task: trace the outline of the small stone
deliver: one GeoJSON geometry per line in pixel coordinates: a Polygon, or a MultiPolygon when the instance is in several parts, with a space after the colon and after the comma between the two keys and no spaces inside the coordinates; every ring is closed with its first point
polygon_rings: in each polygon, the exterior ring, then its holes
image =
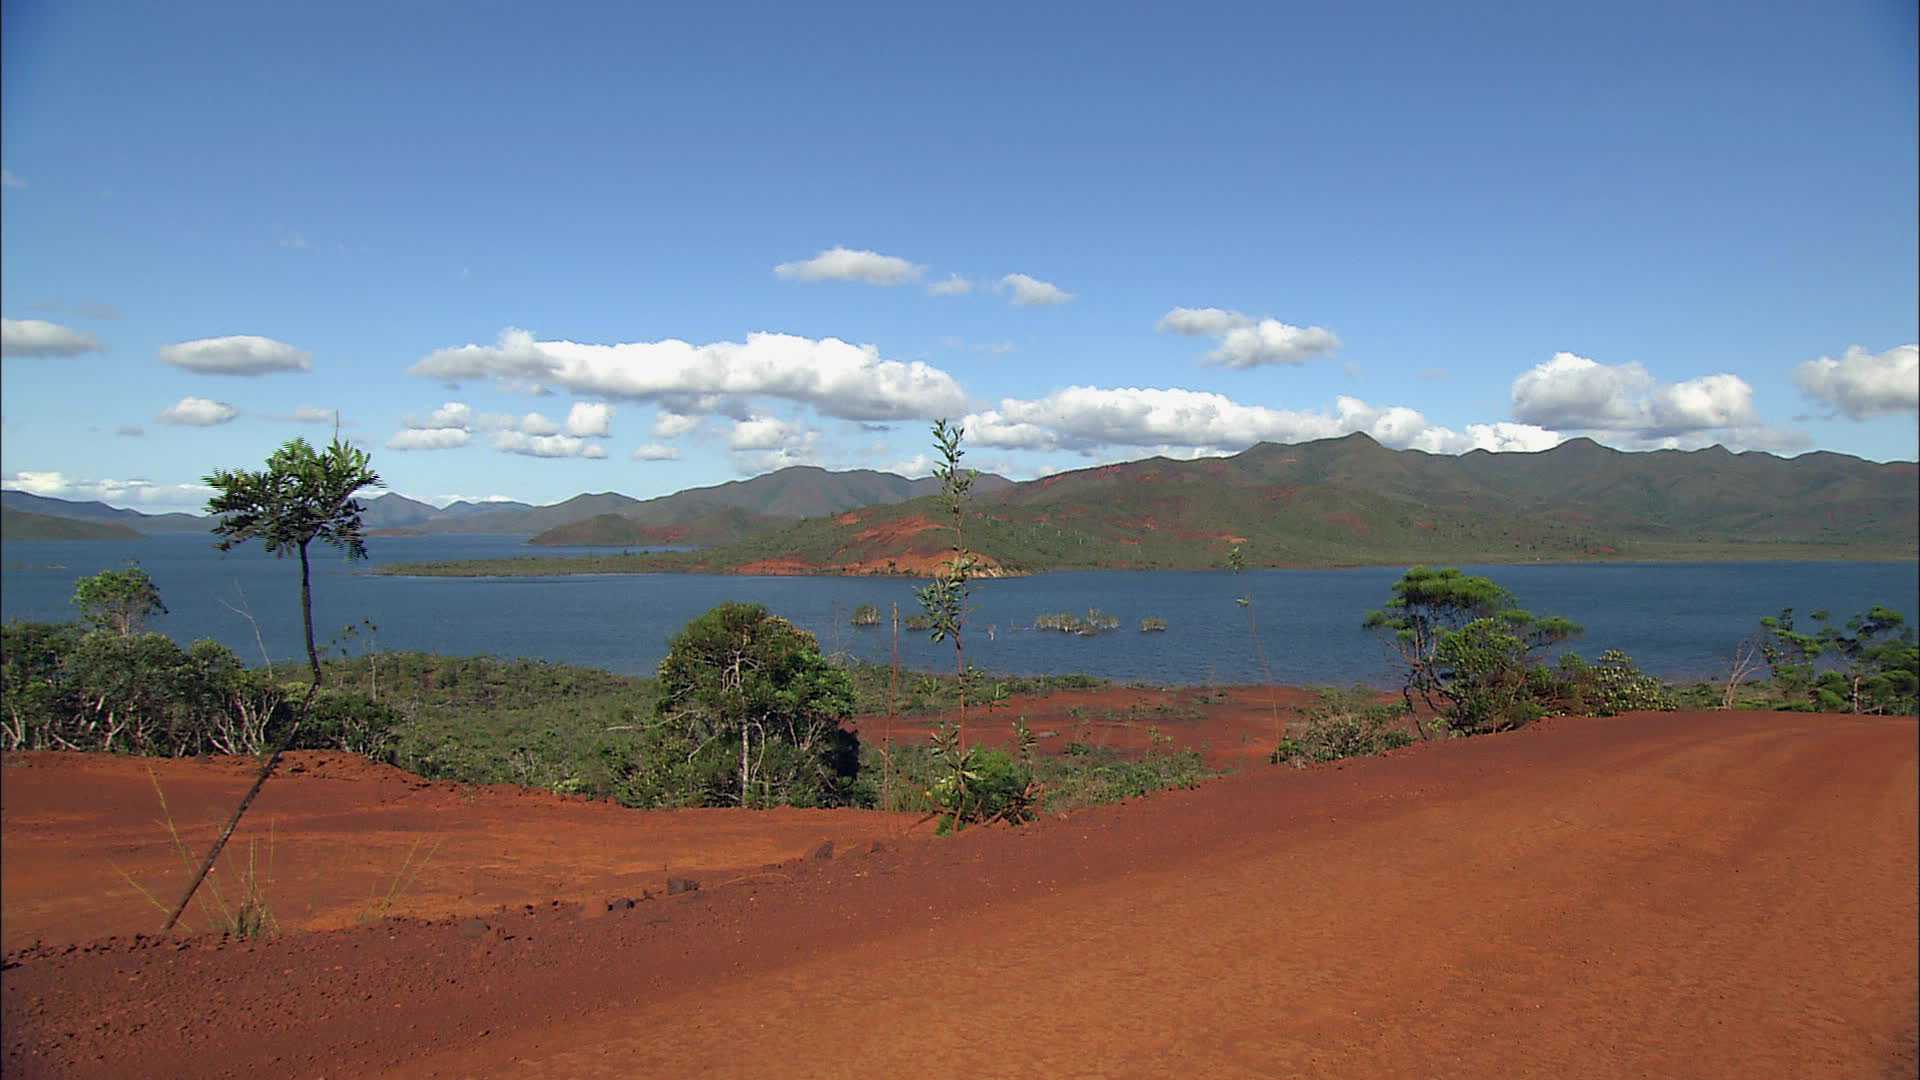
{"type": "Polygon", "coordinates": [[[668,878],[666,885],[668,895],[676,895],[698,891],[700,884],[697,880],[686,878],[668,878]]]}

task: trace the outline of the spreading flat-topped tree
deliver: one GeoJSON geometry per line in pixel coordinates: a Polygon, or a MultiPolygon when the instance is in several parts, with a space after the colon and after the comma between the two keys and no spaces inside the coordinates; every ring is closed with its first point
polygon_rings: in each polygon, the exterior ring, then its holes
{"type": "Polygon", "coordinates": [[[83,622],[93,629],[111,631],[123,638],[139,632],[149,617],[168,613],[156,586],[146,571],[134,564],[120,570],[107,570],[78,580],[71,602],[80,609],[83,622]]]}

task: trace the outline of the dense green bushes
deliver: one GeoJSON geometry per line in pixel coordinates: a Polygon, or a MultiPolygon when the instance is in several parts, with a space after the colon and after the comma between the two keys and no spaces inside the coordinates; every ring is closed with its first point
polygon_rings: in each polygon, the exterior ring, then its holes
{"type": "MultiPolygon", "coordinates": [[[[230,650],[212,641],[199,641],[184,650],[162,634],[90,630],[70,624],[8,623],[0,632],[0,667],[4,672],[4,721],[0,723],[0,744],[7,749],[67,749],[169,756],[261,753],[290,729],[305,681],[279,682],[270,673],[246,668],[230,650]]],[[[295,747],[343,749],[385,758],[399,719],[392,710],[351,690],[334,690],[318,696],[313,717],[298,730],[295,747]]]]}
{"type": "Polygon", "coordinates": [[[1406,727],[1410,711],[1405,705],[1383,705],[1375,702],[1373,693],[1362,685],[1349,690],[1322,689],[1319,703],[1304,710],[1303,724],[1282,738],[1270,757],[1270,762],[1301,767],[1355,757],[1368,756],[1409,745],[1414,739],[1406,727]]]}
{"type": "Polygon", "coordinates": [[[1865,613],[1854,616],[1842,627],[1833,623],[1827,611],[1815,611],[1809,616],[1817,628],[1811,632],[1797,630],[1792,608],[1761,620],[1761,651],[1785,707],[1810,711],[1897,714],[1915,714],[1920,688],[1920,646],[1900,613],[1878,604],[1865,613]]]}

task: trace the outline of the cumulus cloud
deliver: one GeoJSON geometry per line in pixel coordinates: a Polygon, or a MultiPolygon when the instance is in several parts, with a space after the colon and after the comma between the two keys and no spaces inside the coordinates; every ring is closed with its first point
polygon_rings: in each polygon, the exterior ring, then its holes
{"type": "Polygon", "coordinates": [[[530,412],[521,419],[518,425],[518,431],[528,435],[543,436],[559,434],[562,426],[538,412],[530,412]]]}
{"type": "Polygon", "coordinates": [[[500,431],[493,435],[491,441],[494,448],[504,452],[544,458],[574,458],[603,459],[607,456],[605,450],[599,443],[578,437],[562,434],[530,435],[520,431],[500,431]]]}
{"type": "Polygon", "coordinates": [[[858,250],[835,246],[808,260],[778,264],[774,269],[775,274],[784,279],[805,282],[838,281],[857,282],[881,286],[896,286],[917,280],[925,269],[905,259],[881,254],[870,250],[858,250]]]}
{"type": "Polygon", "coordinates": [[[1794,371],[1794,380],[1805,395],[1857,421],[1884,414],[1920,411],[1920,345],[1907,344],[1874,355],[1858,345],[1849,347],[1841,358],[1823,357],[1800,364],[1794,371]]]}
{"type": "Polygon", "coordinates": [[[1008,293],[1012,304],[1019,306],[1043,306],[1063,304],[1073,299],[1073,295],[1052,283],[1040,280],[1022,273],[1010,273],[1001,278],[999,284],[1001,291],[1008,293]]]}
{"type": "Polygon", "coordinates": [[[22,320],[0,319],[0,354],[7,356],[33,357],[38,356],[73,356],[101,350],[103,346],[92,335],[44,320],[30,319],[22,320]]]}
{"type": "Polygon", "coordinates": [[[1003,399],[997,409],[967,416],[962,422],[972,446],[1045,451],[1068,450],[1086,453],[1105,447],[1151,448],[1159,452],[1205,454],[1236,451],[1263,441],[1291,443],[1363,432],[1389,446],[1452,454],[1478,448],[1493,450],[1544,449],[1561,441],[1557,433],[1521,424],[1479,424],[1460,432],[1431,423],[1418,411],[1402,406],[1377,408],[1357,398],[1341,396],[1332,412],[1283,410],[1243,404],[1221,394],[1177,388],[1104,388],[1082,386],[1066,388],[1038,399],[1003,399]]]}
{"type": "Polygon", "coordinates": [[[161,412],[157,418],[159,422],[174,425],[206,427],[226,423],[238,416],[238,410],[231,404],[188,395],[161,412]]]}
{"type": "Polygon", "coordinates": [[[471,440],[472,409],[464,402],[447,402],[424,417],[409,415],[403,419],[404,429],[390,438],[386,445],[390,449],[405,451],[424,451],[452,449],[467,446],[471,440]]]}
{"type": "Polygon", "coordinates": [[[922,453],[911,458],[888,465],[885,471],[911,479],[923,478],[931,475],[935,464],[929,455],[922,453]]]}
{"type": "Polygon", "coordinates": [[[680,452],[677,448],[657,443],[640,445],[631,452],[631,460],[642,462],[649,462],[679,460],[680,452]]]}
{"type": "Polygon", "coordinates": [[[281,372],[303,372],[311,370],[311,354],[287,343],[256,335],[233,335],[187,341],[164,346],[159,351],[159,358],[165,363],[202,374],[249,376],[281,372]]]}
{"type": "Polygon", "coordinates": [[[471,433],[464,428],[445,427],[441,428],[410,428],[399,431],[387,441],[387,448],[400,451],[419,451],[452,449],[467,446],[471,439],[471,433]]]}
{"type": "Polygon", "coordinates": [[[470,406],[461,402],[446,402],[423,419],[409,416],[404,421],[406,427],[418,429],[454,428],[466,429],[471,426],[473,414],[470,406]]]}
{"type": "Polygon", "coordinates": [[[973,284],[970,280],[958,275],[951,275],[947,278],[928,286],[927,291],[929,295],[938,296],[955,296],[969,294],[973,289],[973,284]]]}
{"type": "Polygon", "coordinates": [[[314,424],[330,424],[334,422],[338,414],[335,410],[314,406],[303,405],[297,407],[290,416],[294,422],[314,424]]]}
{"type": "Polygon", "coordinates": [[[1155,328],[1162,332],[1169,332],[1192,336],[1220,337],[1232,330],[1252,326],[1255,320],[1241,312],[1218,308],[1195,308],[1175,307],[1162,317],[1155,328]]]}
{"type": "Polygon", "coordinates": [[[1159,331],[1215,338],[1220,344],[1205,357],[1209,363],[1230,368],[1242,369],[1269,364],[1297,365],[1338,350],[1339,338],[1330,330],[1317,326],[1300,327],[1272,318],[1256,318],[1237,311],[1218,308],[1188,308],[1176,307],[1163,316],[1157,325],[1159,331]]]}
{"type": "Polygon", "coordinates": [[[1518,377],[1512,387],[1513,416],[1517,421],[1556,429],[1618,434],[1632,441],[1652,441],[1718,429],[1759,427],[1751,386],[1733,374],[1715,374],[1663,385],[1637,363],[1609,365],[1563,351],[1518,377]]]}
{"type": "Polygon", "coordinates": [[[526,331],[509,329],[491,346],[471,344],[432,352],[409,369],[416,375],[450,382],[483,378],[558,386],[584,396],[657,401],[676,413],[690,415],[726,411],[730,402],[765,396],[805,404],[826,415],[853,420],[915,419],[955,414],[965,409],[966,396],[952,375],[924,363],[886,360],[872,346],[856,346],[835,338],[815,339],[776,333],[752,333],[744,343],[726,342],[699,345],[677,340],[602,345],[536,340],[526,331]]]}
{"type": "Polygon", "coordinates": [[[731,450],[769,450],[798,445],[807,439],[811,433],[803,427],[775,417],[757,416],[736,423],[729,435],[728,444],[731,450]]]}
{"type": "Polygon", "coordinates": [[[612,406],[604,403],[576,403],[571,406],[565,425],[566,434],[581,437],[606,437],[610,435],[610,423],[614,410],[612,406]]]}
{"type": "Polygon", "coordinates": [[[651,429],[654,437],[662,439],[674,439],[697,428],[701,422],[701,417],[667,412],[663,412],[657,415],[651,429]]]}
{"type": "Polygon", "coordinates": [[[162,510],[199,509],[213,492],[212,488],[198,484],[162,484],[143,479],[117,480],[113,479],[91,480],[70,477],[58,471],[24,471],[7,474],[0,482],[0,488],[27,492],[36,495],[73,500],[95,500],[122,507],[135,507],[145,510],[162,510]]]}

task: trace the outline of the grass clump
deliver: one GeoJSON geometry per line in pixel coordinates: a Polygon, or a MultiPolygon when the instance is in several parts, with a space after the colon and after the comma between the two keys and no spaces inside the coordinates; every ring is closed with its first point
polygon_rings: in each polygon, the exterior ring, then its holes
{"type": "Polygon", "coordinates": [[[1036,618],[1034,629],[1055,631],[1085,637],[1095,636],[1118,628],[1120,624],[1118,617],[1094,608],[1089,608],[1084,616],[1066,612],[1046,614],[1036,618]]]}
{"type": "Polygon", "coordinates": [[[1144,633],[1149,632],[1165,632],[1168,628],[1168,623],[1163,617],[1149,616],[1142,619],[1139,626],[1139,630],[1144,633]]]}
{"type": "Polygon", "coordinates": [[[1410,711],[1404,703],[1376,704],[1372,691],[1358,685],[1350,690],[1323,689],[1318,703],[1303,710],[1303,723],[1282,738],[1270,756],[1271,763],[1303,767],[1355,757],[1369,756],[1410,745],[1414,738],[1405,726],[1410,711]]]}
{"type": "Polygon", "coordinates": [[[871,627],[878,626],[881,621],[881,613],[876,605],[870,603],[860,605],[855,609],[850,620],[852,625],[858,627],[871,627]]]}

